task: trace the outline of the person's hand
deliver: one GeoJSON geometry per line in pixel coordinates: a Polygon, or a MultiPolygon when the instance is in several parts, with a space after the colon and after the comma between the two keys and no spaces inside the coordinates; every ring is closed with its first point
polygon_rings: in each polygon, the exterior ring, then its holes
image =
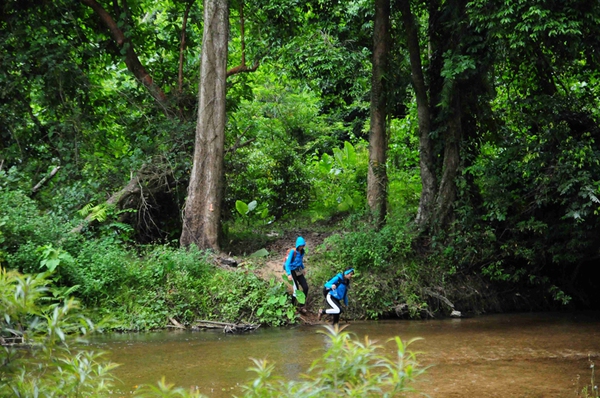
{"type": "Polygon", "coordinates": [[[287,275],[288,280],[292,281],[293,279],[291,274],[287,275]]]}
{"type": "Polygon", "coordinates": [[[331,288],[332,290],[336,290],[337,287],[334,283],[331,288]]]}

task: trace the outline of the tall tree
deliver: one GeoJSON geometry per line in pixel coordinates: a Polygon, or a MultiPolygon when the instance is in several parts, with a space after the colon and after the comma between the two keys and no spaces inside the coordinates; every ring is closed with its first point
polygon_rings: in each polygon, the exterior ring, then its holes
{"type": "Polygon", "coordinates": [[[192,170],[184,212],[182,234],[180,240],[181,245],[186,246],[194,244],[201,248],[210,248],[219,251],[220,216],[223,192],[223,165],[226,115],[226,89],[229,19],[228,0],[206,0],[204,4],[204,23],[200,79],[198,116],[196,128],[196,137],[192,170]]]}
{"type": "Polygon", "coordinates": [[[406,41],[410,59],[412,82],[415,93],[417,106],[419,133],[420,172],[422,185],[422,189],[419,206],[416,218],[417,223],[422,226],[427,224],[432,212],[437,182],[433,162],[433,144],[430,135],[431,131],[430,122],[429,100],[421,60],[421,55],[418,32],[410,5],[410,1],[400,1],[399,4],[406,33],[406,41]]]}
{"type": "Polygon", "coordinates": [[[457,198],[457,183],[460,169],[464,164],[460,154],[465,142],[475,137],[477,118],[482,109],[487,76],[489,70],[480,34],[475,31],[469,22],[465,9],[467,2],[463,0],[429,0],[424,2],[427,7],[426,18],[419,19],[427,22],[427,28],[423,30],[423,42],[419,41],[419,30],[409,1],[399,1],[404,23],[405,36],[410,57],[413,85],[416,95],[418,111],[420,136],[420,163],[422,182],[422,193],[416,219],[422,231],[440,232],[446,229],[454,219],[454,205],[457,198]],[[428,48],[426,62],[422,62],[421,47],[428,48]]]}
{"type": "Polygon", "coordinates": [[[381,226],[385,220],[387,203],[387,182],[386,159],[388,141],[386,132],[387,104],[387,90],[385,82],[388,65],[390,34],[390,0],[375,0],[375,13],[373,39],[372,72],[371,101],[370,112],[371,120],[369,138],[369,163],[367,189],[367,199],[368,205],[375,219],[376,225],[381,226]]]}

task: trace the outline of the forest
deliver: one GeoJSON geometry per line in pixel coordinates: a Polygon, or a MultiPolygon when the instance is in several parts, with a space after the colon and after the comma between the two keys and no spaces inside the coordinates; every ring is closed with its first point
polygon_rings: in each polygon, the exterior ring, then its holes
{"type": "MultiPolygon", "coordinates": [[[[20,351],[3,350],[0,385],[22,395],[77,391],[76,396],[98,396],[112,365],[96,366],[94,354],[69,350],[67,336],[99,329],[145,331],[207,320],[281,326],[301,322],[282,279],[259,277],[265,262],[283,254],[266,248],[292,245],[297,235],[318,237],[319,244],[309,248],[309,305],[317,308],[321,284],[339,270],[352,267],[357,271],[347,315],[357,319],[448,317],[455,309],[468,316],[495,312],[599,309],[597,263],[600,258],[600,84],[600,5],[597,0],[225,0],[4,0],[0,7],[0,337],[2,343],[37,341],[44,349],[34,351],[42,364],[60,356],[70,367],[69,378],[55,360],[55,373],[44,371],[20,351]]],[[[405,369],[398,367],[378,380],[391,388],[405,369]]],[[[246,396],[270,396],[260,384],[246,396]]],[[[330,332],[336,348],[349,336],[330,332]]],[[[256,362],[259,379],[270,370],[256,362]]],[[[404,345],[398,340],[399,355],[405,355],[404,345]]],[[[323,362],[323,375],[333,369],[323,362]]]]}
{"type": "MultiPolygon", "coordinates": [[[[117,330],[163,329],[172,320],[187,326],[197,319],[259,323],[276,327],[299,321],[282,279],[262,280],[255,273],[273,253],[263,249],[276,240],[307,233],[325,237],[317,247],[309,247],[311,270],[308,277],[314,296],[331,273],[353,266],[358,275],[349,314],[361,319],[444,317],[456,308],[466,314],[515,311],[597,309],[600,203],[599,87],[600,9],[598,1],[546,0],[350,0],[346,1],[298,0],[79,0],[5,0],[0,9],[0,264],[5,292],[19,279],[42,274],[55,302],[74,296],[95,322],[110,317],[104,327],[117,330]],[[223,258],[234,258],[245,267],[226,267],[223,258]]],[[[3,330],[19,330],[8,315],[0,322],[3,330]]]]}

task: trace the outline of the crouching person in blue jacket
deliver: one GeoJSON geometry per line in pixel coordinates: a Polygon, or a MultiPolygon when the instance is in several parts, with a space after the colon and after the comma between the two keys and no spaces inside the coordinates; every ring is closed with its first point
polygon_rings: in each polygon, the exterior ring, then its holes
{"type": "Polygon", "coordinates": [[[327,304],[331,307],[324,310],[319,308],[318,317],[319,321],[324,314],[328,314],[333,315],[333,326],[339,323],[340,314],[342,313],[342,309],[341,302],[343,301],[346,307],[348,303],[347,293],[350,286],[350,281],[354,274],[354,269],[350,268],[336,275],[327,282],[324,286],[323,292],[327,304]]]}

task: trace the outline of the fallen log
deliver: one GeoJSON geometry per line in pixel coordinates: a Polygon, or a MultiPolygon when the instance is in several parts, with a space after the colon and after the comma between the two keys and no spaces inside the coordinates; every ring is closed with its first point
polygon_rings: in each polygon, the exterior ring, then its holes
{"type": "Polygon", "coordinates": [[[186,327],[173,318],[169,318],[169,321],[173,324],[168,326],[170,326],[175,327],[181,329],[186,329],[186,327]]]}
{"type": "MultiPolygon", "coordinates": [[[[147,197],[162,190],[169,189],[170,185],[169,181],[169,177],[172,173],[168,164],[158,161],[155,163],[148,163],[143,165],[137,174],[133,175],[125,186],[117,192],[111,195],[103,204],[105,206],[113,206],[119,209],[135,206],[132,202],[138,203],[138,212],[146,211],[148,206],[147,203],[147,197]]],[[[81,233],[86,226],[94,220],[93,214],[89,214],[80,224],[72,229],[70,233],[81,233]]]]}
{"type": "Polygon", "coordinates": [[[240,333],[255,330],[260,327],[260,324],[240,324],[221,322],[215,321],[201,320],[197,320],[192,327],[193,330],[204,329],[222,329],[226,333],[240,333]]]}

